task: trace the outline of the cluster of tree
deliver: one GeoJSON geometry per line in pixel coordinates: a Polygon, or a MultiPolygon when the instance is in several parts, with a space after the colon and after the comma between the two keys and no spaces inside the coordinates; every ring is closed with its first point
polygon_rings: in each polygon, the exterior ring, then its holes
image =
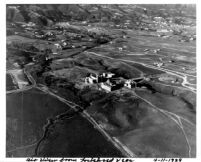
{"type": "Polygon", "coordinates": [[[52,69],[51,68],[50,66],[52,62],[52,61],[53,60],[48,58],[48,53],[43,53],[45,54],[38,54],[35,58],[37,65],[41,66],[40,67],[39,69],[41,69],[37,72],[37,76],[40,77],[41,77],[43,73],[48,71],[52,69]]]}

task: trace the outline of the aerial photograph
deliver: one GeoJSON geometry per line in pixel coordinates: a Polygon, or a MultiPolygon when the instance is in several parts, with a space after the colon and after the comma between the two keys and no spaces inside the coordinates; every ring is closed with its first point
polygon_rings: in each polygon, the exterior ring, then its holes
{"type": "Polygon", "coordinates": [[[114,157],[137,158],[196,158],[196,73],[196,4],[6,4],[6,91],[6,145],[5,149],[7,158],[46,157],[114,157]]]}

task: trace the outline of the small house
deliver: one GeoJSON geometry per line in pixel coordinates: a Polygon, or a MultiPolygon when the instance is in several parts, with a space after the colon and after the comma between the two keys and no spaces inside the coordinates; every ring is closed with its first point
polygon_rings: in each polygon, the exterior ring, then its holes
{"type": "Polygon", "coordinates": [[[111,78],[116,74],[112,73],[104,73],[101,75],[105,78],[111,78]]]}
{"type": "Polygon", "coordinates": [[[54,54],[58,54],[58,51],[59,53],[62,49],[61,45],[58,43],[54,44],[54,45],[52,49],[52,53],[54,54]]]}
{"type": "Polygon", "coordinates": [[[124,49],[121,47],[119,47],[118,50],[121,51],[124,49]]]}
{"type": "Polygon", "coordinates": [[[106,82],[100,84],[101,88],[105,90],[110,92],[121,88],[122,87],[120,87],[117,85],[106,82]]]}
{"type": "Polygon", "coordinates": [[[125,45],[124,44],[123,49],[127,49],[127,46],[125,45]]]}
{"type": "Polygon", "coordinates": [[[125,87],[129,88],[129,89],[137,87],[136,86],[136,82],[131,80],[126,80],[124,84],[125,87]]]}
{"type": "Polygon", "coordinates": [[[54,33],[49,31],[50,32],[48,32],[44,35],[49,36],[55,36],[55,34],[54,33]]]}
{"type": "Polygon", "coordinates": [[[165,33],[170,32],[166,29],[157,29],[157,32],[165,33]]]}
{"type": "Polygon", "coordinates": [[[158,67],[160,67],[164,66],[164,63],[156,62],[154,62],[154,65],[158,67]]]}
{"type": "Polygon", "coordinates": [[[151,79],[148,77],[144,77],[145,82],[146,81],[150,81],[151,79]]]}
{"type": "Polygon", "coordinates": [[[98,75],[96,74],[90,74],[89,76],[85,78],[85,83],[88,84],[98,83],[98,75]]]}
{"type": "Polygon", "coordinates": [[[150,49],[144,49],[144,52],[146,52],[150,51],[150,49]]]}
{"type": "Polygon", "coordinates": [[[62,46],[65,46],[63,47],[67,46],[67,42],[63,41],[65,42],[62,42],[62,46]]]}
{"type": "Polygon", "coordinates": [[[123,88],[122,84],[113,82],[110,82],[110,80],[108,80],[105,82],[100,83],[101,88],[105,90],[110,92],[111,91],[117,90],[121,88],[122,86],[123,88]]]}
{"type": "Polygon", "coordinates": [[[16,62],[13,64],[15,67],[19,67],[20,65],[19,66],[18,62],[16,62]]]}
{"type": "Polygon", "coordinates": [[[155,49],[154,48],[153,53],[157,53],[160,52],[160,49],[155,49]]]}
{"type": "Polygon", "coordinates": [[[107,82],[102,83],[100,84],[101,88],[107,91],[112,91],[112,87],[110,83],[109,85],[107,82]]]}
{"type": "Polygon", "coordinates": [[[61,49],[62,48],[60,44],[58,43],[54,44],[54,45],[57,49],[61,49]]]}

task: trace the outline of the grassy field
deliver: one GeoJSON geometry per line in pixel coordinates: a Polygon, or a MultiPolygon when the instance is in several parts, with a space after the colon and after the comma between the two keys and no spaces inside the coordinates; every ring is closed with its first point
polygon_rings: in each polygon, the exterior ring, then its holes
{"type": "MultiPolygon", "coordinates": [[[[47,123],[47,119],[54,118],[58,115],[63,113],[69,110],[68,106],[56,99],[36,89],[31,89],[30,91],[23,92],[16,94],[11,94],[7,95],[6,99],[7,109],[6,117],[7,121],[6,152],[7,150],[6,157],[29,157],[35,154],[35,150],[36,144],[40,139],[43,135],[43,126],[47,123]]],[[[109,156],[124,156],[110,143],[85,119],[78,115],[74,118],[62,121],[55,125],[52,125],[51,130],[50,136],[40,145],[40,149],[39,156],[85,156],[102,156],[100,157],[109,156]]]]}
{"type": "Polygon", "coordinates": [[[138,69],[140,70],[145,74],[149,75],[160,74],[164,73],[165,72],[155,69],[149,68],[139,64],[135,64],[134,62],[133,66],[138,69]]]}
{"type": "Polygon", "coordinates": [[[123,157],[123,156],[120,151],[119,151],[100,134],[89,122],[80,116],[75,116],[74,118],[66,119],[65,118],[61,121],[52,126],[50,129],[48,138],[42,142],[39,148],[39,151],[38,156],[63,157],[123,157]]]}
{"type": "Polygon", "coordinates": [[[194,110],[195,108],[191,104],[186,102],[179,97],[175,96],[167,95],[160,93],[154,93],[151,95],[146,91],[137,91],[136,89],[136,93],[140,96],[149,101],[156,106],[164,110],[166,110],[172,112],[185,118],[189,120],[194,123],[196,122],[196,115],[194,110]]]}
{"type": "MultiPolygon", "coordinates": [[[[6,114],[7,118],[7,138],[6,149],[7,151],[12,150],[16,148],[26,146],[34,143],[38,141],[42,137],[43,133],[42,127],[47,123],[46,119],[49,118],[54,117],[59,114],[68,110],[70,108],[56,99],[49,96],[35,89],[27,91],[16,94],[10,94],[6,96],[7,112],[6,114]]],[[[7,153],[8,157],[12,156],[17,157],[24,157],[33,155],[33,148],[31,154],[23,149],[19,151],[19,150],[7,153]]]]}
{"type": "MultiPolygon", "coordinates": [[[[132,99],[132,101],[127,98],[115,101],[107,100],[108,96],[106,96],[105,99],[96,100],[87,110],[104,128],[108,132],[113,136],[117,138],[125,145],[135,154],[139,157],[188,157],[188,145],[186,141],[185,135],[183,134],[182,130],[177,124],[177,123],[168,116],[156,110],[151,106],[143,101],[136,99],[132,99]]],[[[195,138],[194,140],[195,132],[194,128],[189,128],[185,126],[185,129],[187,129],[189,137],[191,140],[192,149],[191,156],[195,156],[195,138]]],[[[179,108],[173,107],[177,110],[179,108]]]]}

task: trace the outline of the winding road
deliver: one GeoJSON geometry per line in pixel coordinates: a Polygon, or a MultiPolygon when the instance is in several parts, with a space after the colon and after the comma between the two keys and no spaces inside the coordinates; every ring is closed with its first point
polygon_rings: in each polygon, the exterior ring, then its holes
{"type": "Polygon", "coordinates": [[[196,127],[196,125],[187,119],[176,114],[172,112],[165,110],[162,109],[156,106],[149,101],[145,99],[139,95],[135,92],[134,95],[138,98],[139,98],[150,105],[151,107],[152,108],[162,113],[168,117],[176,123],[181,130],[184,135],[185,138],[188,146],[189,152],[188,151],[189,157],[190,159],[191,155],[191,147],[189,143],[189,140],[183,127],[182,120],[189,124],[189,125],[195,129],[196,127]]]}
{"type": "MultiPolygon", "coordinates": [[[[170,74],[178,77],[182,79],[183,80],[181,84],[182,84],[183,87],[190,91],[194,93],[196,93],[196,88],[189,86],[190,85],[194,85],[196,84],[192,84],[187,81],[187,78],[188,76],[196,78],[196,76],[189,74],[184,73],[171,70],[163,68],[157,67],[143,63],[129,60],[123,59],[119,59],[103,55],[95,53],[96,52],[91,52],[85,51],[86,54],[89,54],[97,56],[106,58],[115,60],[120,61],[126,62],[139,64],[149,68],[163,71],[170,74]]],[[[170,84],[169,86],[171,86],[170,84]]]]}

